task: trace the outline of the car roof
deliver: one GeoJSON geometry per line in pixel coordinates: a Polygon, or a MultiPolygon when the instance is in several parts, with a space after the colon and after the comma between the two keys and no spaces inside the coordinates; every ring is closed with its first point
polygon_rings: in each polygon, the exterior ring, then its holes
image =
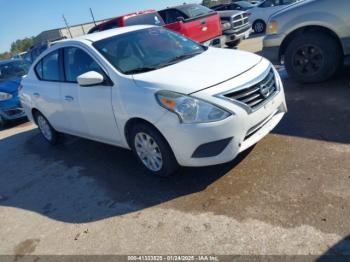
{"type": "Polygon", "coordinates": [[[157,26],[147,25],[135,25],[133,26],[121,27],[103,31],[85,35],[73,39],[69,39],[60,41],[58,42],[63,42],[75,40],[79,41],[84,40],[91,41],[89,42],[94,42],[111,37],[118,35],[148,28],[156,27],[157,26]]]}

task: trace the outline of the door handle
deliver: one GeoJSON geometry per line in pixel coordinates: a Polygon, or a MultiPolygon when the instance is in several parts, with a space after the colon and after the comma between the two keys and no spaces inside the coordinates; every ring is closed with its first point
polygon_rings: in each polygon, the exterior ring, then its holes
{"type": "Polygon", "coordinates": [[[40,96],[40,94],[38,93],[33,93],[33,95],[35,98],[39,98],[40,96]]]}
{"type": "Polygon", "coordinates": [[[71,102],[75,99],[71,96],[66,96],[65,95],[64,100],[68,102],[71,102]]]}

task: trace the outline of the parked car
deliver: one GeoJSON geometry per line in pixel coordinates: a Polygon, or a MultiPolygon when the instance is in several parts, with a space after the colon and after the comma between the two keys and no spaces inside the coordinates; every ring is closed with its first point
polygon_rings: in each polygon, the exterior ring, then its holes
{"type": "Polygon", "coordinates": [[[221,47],[224,43],[226,39],[222,36],[222,32],[220,16],[215,11],[208,8],[204,6],[197,4],[185,4],[177,6],[158,11],[159,13],[167,25],[165,27],[179,33],[205,45],[208,45],[221,47]]]}
{"type": "Polygon", "coordinates": [[[234,47],[238,45],[242,39],[246,39],[250,36],[251,30],[251,25],[249,22],[249,14],[246,12],[233,10],[231,11],[217,11],[221,18],[223,35],[227,37],[225,42],[228,47],[234,47]]]}
{"type": "Polygon", "coordinates": [[[133,25],[142,25],[140,24],[151,25],[164,26],[165,24],[163,20],[160,16],[156,10],[147,10],[145,11],[141,11],[129,14],[123,15],[100,24],[96,26],[89,30],[88,34],[98,32],[115,28],[133,25]]]}
{"type": "Polygon", "coordinates": [[[266,30],[266,25],[268,20],[270,16],[279,11],[285,8],[289,5],[299,1],[301,0],[265,0],[248,11],[251,13],[250,17],[250,21],[255,32],[256,33],[264,33],[266,30]]]}
{"type": "Polygon", "coordinates": [[[255,5],[249,2],[245,1],[236,1],[238,2],[234,2],[227,4],[222,4],[211,7],[211,9],[215,10],[216,11],[220,11],[235,10],[246,11],[251,9],[255,7],[255,5]]]}
{"type": "Polygon", "coordinates": [[[268,61],[252,53],[234,50],[206,47],[170,30],[161,27],[147,26],[133,26],[87,35],[78,39],[62,41],[43,53],[22,82],[23,88],[21,92],[22,103],[29,118],[38,125],[45,139],[53,144],[59,141],[60,133],[66,133],[130,149],[134,152],[137,159],[150,173],[163,176],[171,175],[180,166],[206,166],[228,162],[263,138],[278,124],[287,110],[282,83],[278,73],[268,61]]]}
{"type": "Polygon", "coordinates": [[[301,82],[310,83],[324,81],[332,77],[338,70],[342,64],[350,64],[350,16],[347,14],[350,9],[350,2],[347,0],[339,0],[335,3],[331,0],[309,0],[298,4],[282,11],[271,17],[269,23],[267,35],[264,40],[263,54],[275,63],[279,63],[283,60],[288,73],[293,78],[301,82]]]}
{"type": "Polygon", "coordinates": [[[15,120],[21,118],[26,117],[24,110],[22,108],[18,95],[18,90],[23,76],[27,74],[30,64],[23,60],[7,60],[3,61],[0,61],[0,125],[4,125],[7,121],[15,120]]]}

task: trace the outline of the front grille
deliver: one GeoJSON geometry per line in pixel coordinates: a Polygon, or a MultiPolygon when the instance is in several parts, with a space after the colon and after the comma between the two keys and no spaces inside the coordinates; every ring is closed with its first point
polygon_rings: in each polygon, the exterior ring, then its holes
{"type": "Polygon", "coordinates": [[[233,28],[233,29],[237,29],[244,26],[248,24],[249,22],[248,14],[247,13],[243,13],[243,14],[235,16],[235,18],[234,16],[232,20],[233,28]]]}
{"type": "Polygon", "coordinates": [[[252,86],[228,93],[223,96],[231,100],[235,100],[245,104],[251,108],[255,109],[261,105],[264,101],[273,96],[274,96],[277,91],[277,87],[273,70],[271,69],[267,75],[263,80],[252,86]]]}

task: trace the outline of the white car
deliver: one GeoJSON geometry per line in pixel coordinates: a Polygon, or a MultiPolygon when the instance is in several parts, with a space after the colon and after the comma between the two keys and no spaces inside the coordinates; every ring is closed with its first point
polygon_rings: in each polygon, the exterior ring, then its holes
{"type": "Polygon", "coordinates": [[[204,166],[220,164],[231,161],[241,152],[255,144],[271,131],[279,122],[287,111],[283,87],[279,75],[270,62],[255,54],[239,51],[206,47],[169,30],[160,27],[146,26],[134,26],[105,31],[58,43],[39,56],[22,83],[21,101],[29,118],[38,125],[45,139],[53,144],[58,142],[61,132],[130,149],[149,172],[157,175],[166,176],[171,174],[180,166],[204,166]]]}
{"type": "Polygon", "coordinates": [[[267,0],[263,1],[255,7],[246,11],[250,13],[250,20],[249,20],[255,33],[263,33],[266,31],[266,27],[269,17],[275,13],[283,9],[287,6],[291,4],[302,0],[267,0]]]}

